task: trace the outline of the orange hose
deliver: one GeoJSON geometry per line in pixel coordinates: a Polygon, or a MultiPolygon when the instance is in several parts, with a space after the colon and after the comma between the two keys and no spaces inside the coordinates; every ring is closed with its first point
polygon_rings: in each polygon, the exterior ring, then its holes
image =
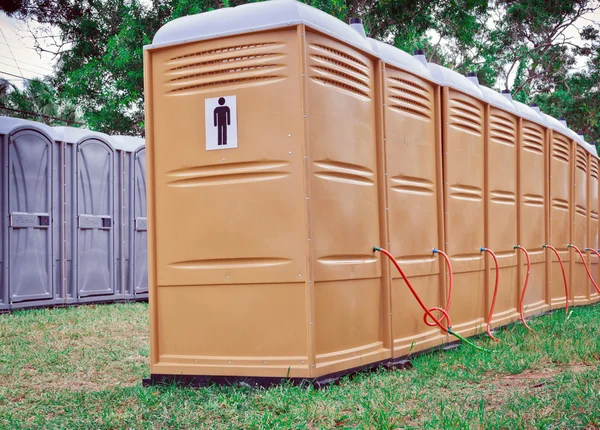
{"type": "Polygon", "coordinates": [[[553,246],[549,245],[543,245],[543,248],[548,248],[552,250],[557,257],[561,268],[565,288],[566,300],[566,308],[565,308],[567,317],[569,314],[569,298],[568,285],[565,272],[563,263],[561,258],[558,252],[553,246]]]}
{"type": "Polygon", "coordinates": [[[590,272],[587,264],[581,252],[577,246],[573,245],[568,245],[571,247],[575,249],[581,258],[583,262],[586,271],[589,278],[593,284],[598,293],[600,293],[600,290],[597,284],[593,278],[590,272]]]}
{"type": "Polygon", "coordinates": [[[523,247],[519,245],[516,245],[515,248],[521,250],[525,254],[527,261],[527,272],[521,296],[520,303],[520,318],[522,322],[529,331],[534,332],[528,325],[525,320],[523,310],[523,306],[525,295],[529,280],[530,274],[530,270],[531,266],[530,257],[528,251],[523,247]]]}
{"type": "Polygon", "coordinates": [[[500,340],[493,336],[491,332],[491,324],[493,315],[493,311],[495,306],[497,295],[499,279],[499,266],[496,255],[495,256],[494,252],[487,248],[481,248],[481,252],[485,252],[489,253],[492,257],[495,263],[495,267],[496,275],[494,291],[492,301],[488,318],[487,329],[487,333],[489,337],[497,342],[500,340]]]}
{"type": "MultiPolygon", "coordinates": [[[[445,308],[446,313],[450,313],[449,312],[453,288],[453,273],[451,263],[449,257],[442,251],[435,249],[434,248],[433,253],[438,253],[442,255],[445,260],[448,269],[449,279],[447,297],[447,302],[445,308]]],[[[424,323],[431,327],[438,325],[432,321],[431,322],[427,319],[428,315],[426,312],[423,317],[424,323]]],[[[440,321],[443,321],[443,317],[440,321]]]]}
{"type": "Polygon", "coordinates": [[[434,307],[430,309],[427,308],[418,295],[394,257],[386,250],[382,248],[375,247],[374,250],[379,251],[387,256],[392,262],[404,280],[413,295],[419,304],[425,312],[424,320],[428,317],[441,329],[446,333],[448,333],[448,329],[451,325],[450,318],[447,312],[443,309],[439,307],[434,307]],[[438,320],[434,317],[432,313],[434,311],[438,311],[442,314],[442,318],[438,320]],[[448,328],[447,328],[441,323],[445,318],[448,328]]]}

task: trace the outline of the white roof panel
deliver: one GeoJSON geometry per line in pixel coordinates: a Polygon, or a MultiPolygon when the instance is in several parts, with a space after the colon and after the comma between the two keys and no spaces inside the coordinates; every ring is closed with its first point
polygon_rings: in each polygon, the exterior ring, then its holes
{"type": "Polygon", "coordinates": [[[433,78],[438,84],[458,90],[481,100],[486,100],[479,86],[470,81],[468,78],[450,69],[429,62],[428,68],[433,78]]]}
{"type": "Polygon", "coordinates": [[[567,137],[573,137],[570,133],[568,128],[563,125],[559,120],[542,112],[541,114],[546,120],[546,126],[551,129],[560,133],[567,137]]]}
{"type": "Polygon", "coordinates": [[[373,50],[383,62],[396,67],[430,81],[434,81],[432,74],[424,64],[416,58],[408,53],[388,44],[368,38],[373,50]]]}
{"type": "Polygon", "coordinates": [[[482,92],[486,101],[490,104],[496,107],[507,111],[513,113],[517,114],[517,111],[513,103],[500,93],[490,88],[484,86],[480,86],[480,89],[482,92]]]}
{"type": "Polygon", "coordinates": [[[19,130],[20,129],[34,129],[40,131],[44,133],[52,140],[57,140],[57,136],[53,129],[45,124],[39,122],[31,121],[23,119],[0,116],[0,134],[9,134],[19,130]]]}
{"type": "MultiPolygon", "coordinates": [[[[71,127],[64,127],[55,127],[53,128],[59,137],[59,140],[69,143],[76,144],[82,141],[87,139],[94,138],[102,140],[114,147],[115,147],[115,142],[110,136],[103,133],[93,131],[86,129],[71,127]]],[[[115,149],[123,149],[117,144],[115,149]]]]}
{"type": "Polygon", "coordinates": [[[517,112],[521,117],[525,119],[536,123],[543,126],[546,126],[546,122],[545,118],[540,115],[537,111],[523,103],[515,100],[513,100],[513,103],[517,112]]]}
{"type": "Polygon", "coordinates": [[[145,146],[145,139],[139,137],[119,135],[113,135],[112,138],[116,145],[121,149],[128,151],[134,152],[141,147],[145,146]]]}
{"type": "Polygon", "coordinates": [[[204,13],[182,17],[169,22],[159,29],[154,38],[152,44],[144,48],[151,49],[209,39],[259,31],[288,27],[302,24],[326,34],[330,35],[366,52],[373,53],[368,41],[348,25],[334,17],[318,9],[293,0],[271,0],[262,2],[245,4],[236,7],[224,8],[204,13]]]}

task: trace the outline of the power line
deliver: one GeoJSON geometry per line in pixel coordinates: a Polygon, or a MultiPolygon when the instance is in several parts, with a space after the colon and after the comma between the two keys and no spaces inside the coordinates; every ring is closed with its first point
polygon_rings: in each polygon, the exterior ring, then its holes
{"type": "MultiPolygon", "coordinates": [[[[2,28],[0,26],[0,33],[3,37],[7,43],[8,47],[10,53],[13,58],[13,60],[17,66],[16,66],[19,71],[19,73],[23,79],[25,79],[22,71],[19,65],[16,60],[16,58],[13,52],[11,47],[8,43],[8,41],[4,32],[2,28]]],[[[40,110],[36,102],[34,97],[29,97],[26,92],[22,94],[24,94],[26,98],[28,98],[31,102],[33,107],[36,111],[40,111],[40,110]]],[[[41,115],[40,118],[44,118],[41,115]]]]}
{"type": "Polygon", "coordinates": [[[30,81],[34,79],[24,78],[26,77],[16,75],[11,73],[0,70],[0,73],[3,73],[10,76],[15,77],[20,79],[30,81]]]}
{"type": "MultiPolygon", "coordinates": [[[[53,70],[47,67],[42,66],[27,62],[19,59],[18,62],[36,67],[43,70],[48,70],[46,71],[52,72],[53,70]]],[[[6,58],[8,59],[12,59],[11,57],[0,55],[0,57],[6,58]]]]}
{"type": "Polygon", "coordinates": [[[28,115],[36,117],[42,117],[59,121],[65,122],[69,124],[86,125],[83,123],[66,119],[43,114],[39,114],[34,112],[17,109],[11,108],[1,105],[0,104],[0,109],[9,111],[28,115]]]}
{"type": "MultiPolygon", "coordinates": [[[[39,72],[34,71],[29,69],[21,68],[18,66],[21,71],[26,71],[32,73],[39,74],[37,75],[45,76],[46,74],[39,72]]],[[[10,67],[14,67],[16,66],[0,61],[1,66],[2,65],[5,65],[10,67]]]]}

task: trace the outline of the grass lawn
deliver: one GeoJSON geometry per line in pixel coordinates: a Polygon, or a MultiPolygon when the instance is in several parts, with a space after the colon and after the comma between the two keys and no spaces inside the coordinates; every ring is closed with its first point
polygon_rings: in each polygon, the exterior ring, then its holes
{"type": "Polygon", "coordinates": [[[482,337],[475,341],[479,345],[497,349],[497,353],[489,354],[463,346],[455,350],[421,356],[414,359],[412,368],[405,370],[380,370],[343,379],[340,384],[321,390],[286,385],[268,389],[253,389],[242,387],[214,387],[198,389],[165,388],[141,388],[141,378],[149,376],[148,363],[149,357],[147,304],[139,303],[89,306],[48,310],[26,310],[0,316],[0,427],[5,428],[330,428],[600,428],[600,306],[576,308],[567,322],[563,310],[532,320],[531,325],[535,331],[532,335],[519,323],[497,333],[502,342],[496,345],[482,337]]]}

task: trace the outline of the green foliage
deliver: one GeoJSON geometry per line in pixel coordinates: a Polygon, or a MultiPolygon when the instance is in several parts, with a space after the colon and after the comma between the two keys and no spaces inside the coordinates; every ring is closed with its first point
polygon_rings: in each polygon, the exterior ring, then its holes
{"type": "MultiPolygon", "coordinates": [[[[444,0],[432,2],[424,0],[302,0],[346,22],[351,17],[362,17],[368,36],[392,43],[404,50],[425,49],[429,60],[453,68],[462,73],[476,71],[482,84],[499,89],[510,88],[515,99],[528,103],[536,101],[551,114],[566,117],[569,123],[586,132],[589,139],[600,140],[596,117],[597,86],[600,32],[597,25],[582,21],[581,17],[599,8],[598,0],[444,0]],[[585,70],[575,69],[578,56],[588,62],[585,70]]],[[[0,8],[17,17],[29,19],[57,28],[59,34],[55,41],[58,64],[51,82],[60,95],[78,106],[86,123],[94,129],[110,133],[143,134],[143,46],[150,43],[157,30],[167,22],[179,17],[225,7],[231,7],[258,0],[70,0],[43,1],[39,0],[10,0],[0,8]]]]}
{"type": "Polygon", "coordinates": [[[25,82],[24,88],[20,89],[10,84],[8,81],[0,80],[0,106],[25,112],[33,112],[40,115],[25,114],[7,110],[0,108],[0,114],[13,116],[42,122],[51,125],[73,125],[70,121],[79,122],[75,106],[59,95],[56,89],[49,83],[45,81],[37,79],[33,79],[25,82]],[[60,118],[68,121],[54,120],[48,117],[60,118]]]}

